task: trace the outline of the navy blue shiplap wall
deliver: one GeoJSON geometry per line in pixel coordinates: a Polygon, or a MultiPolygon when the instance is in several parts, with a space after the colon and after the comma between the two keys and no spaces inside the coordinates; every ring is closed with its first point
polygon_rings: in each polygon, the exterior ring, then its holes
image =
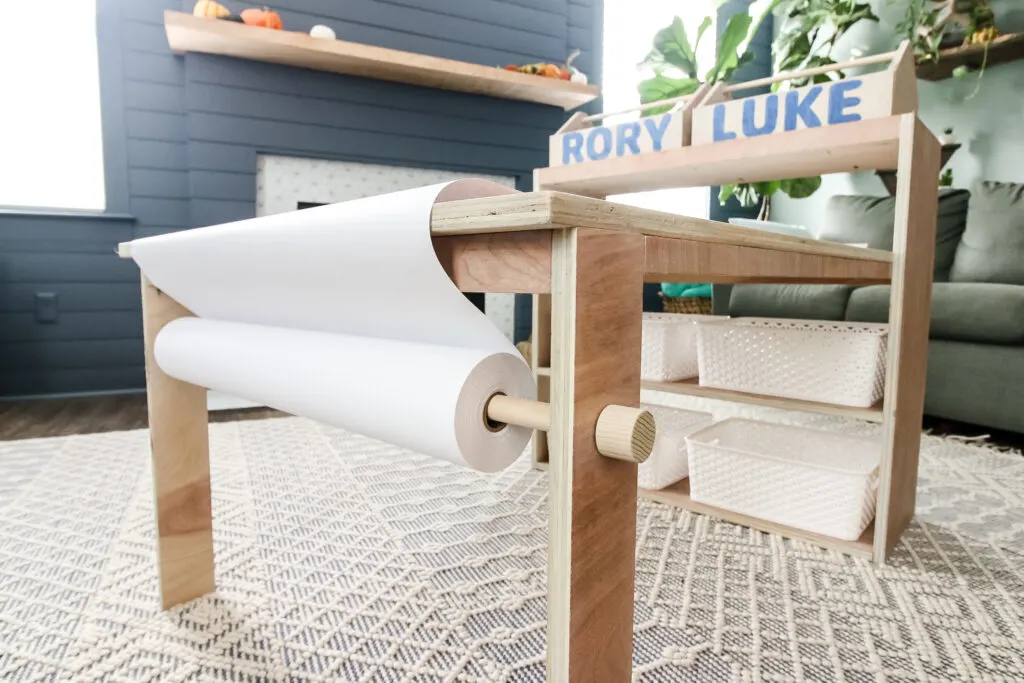
{"type": "MultiPolygon", "coordinates": [[[[144,387],[137,268],[112,254],[118,241],[254,216],[256,156],[263,153],[346,160],[516,176],[519,189],[530,190],[532,169],[546,163],[546,139],[568,115],[552,107],[199,54],[176,57],[169,52],[163,30],[163,10],[182,10],[182,0],[99,0],[97,4],[106,173],[109,216],[0,213],[0,396],[131,390],[144,387]],[[57,322],[39,321],[36,293],[58,295],[57,322]]],[[[282,0],[274,3],[288,29],[305,30],[315,23],[330,24],[343,39],[483,64],[547,60],[561,63],[573,47],[584,51],[575,64],[598,80],[602,0],[282,0]]]]}

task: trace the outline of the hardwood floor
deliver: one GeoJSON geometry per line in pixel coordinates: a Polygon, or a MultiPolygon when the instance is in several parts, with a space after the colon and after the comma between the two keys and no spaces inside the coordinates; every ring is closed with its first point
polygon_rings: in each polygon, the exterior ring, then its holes
{"type": "MultiPolygon", "coordinates": [[[[0,402],[0,440],[12,440],[147,428],[147,410],[145,393],[6,402],[0,402]]],[[[238,410],[214,411],[210,413],[210,422],[222,422],[286,416],[283,412],[265,408],[251,408],[238,410]]]]}

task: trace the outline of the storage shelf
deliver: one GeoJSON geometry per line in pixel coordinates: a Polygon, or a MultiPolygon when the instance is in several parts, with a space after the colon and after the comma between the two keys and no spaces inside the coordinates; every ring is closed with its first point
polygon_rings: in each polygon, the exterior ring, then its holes
{"type": "MultiPolygon", "coordinates": [[[[674,382],[642,381],[642,389],[756,405],[773,408],[831,415],[874,422],[883,422],[882,401],[870,408],[864,408],[778,397],[700,386],[695,378],[674,382]]],[[[550,376],[550,367],[540,367],[535,369],[538,376],[550,376]]]]}
{"type": "Polygon", "coordinates": [[[314,38],[304,33],[274,30],[227,21],[202,18],[180,12],[166,11],[164,15],[165,28],[170,48],[175,54],[198,52],[229,56],[409,84],[545,104],[571,109],[597,98],[600,91],[596,86],[509,71],[501,68],[475,64],[346,41],[314,38]]]}
{"type": "Polygon", "coordinates": [[[674,382],[663,382],[645,381],[641,383],[643,389],[743,403],[787,410],[793,410],[838,416],[882,423],[883,417],[881,402],[870,408],[862,408],[756,394],[702,386],[697,383],[697,378],[674,382]]]}
{"type": "Polygon", "coordinates": [[[535,172],[537,187],[592,196],[599,196],[682,187],[700,187],[867,170],[888,170],[897,168],[900,127],[903,116],[890,116],[833,126],[702,145],[695,145],[638,155],[539,169],[535,172]],[[822,150],[816,154],[807,153],[812,149],[822,150]]]}
{"type": "Polygon", "coordinates": [[[932,81],[940,81],[950,78],[957,67],[966,66],[973,70],[980,69],[984,62],[986,68],[1024,58],[1024,33],[1019,33],[1001,36],[990,42],[987,46],[988,53],[986,58],[986,45],[960,46],[940,51],[938,61],[917,65],[917,76],[922,79],[932,81]]]}
{"type": "Polygon", "coordinates": [[[660,490],[639,489],[639,495],[648,499],[714,517],[732,523],[785,537],[809,542],[822,547],[870,559],[873,553],[874,535],[874,527],[872,523],[857,541],[846,541],[782,525],[696,502],[691,499],[689,493],[689,479],[684,479],[678,483],[668,488],[660,490]]]}
{"type": "MultiPolygon", "coordinates": [[[[657,490],[638,488],[638,495],[653,501],[717,518],[731,523],[793,539],[804,541],[826,548],[870,559],[872,558],[874,539],[874,523],[870,524],[860,538],[855,541],[842,540],[751,517],[720,508],[699,503],[692,500],[689,493],[689,479],[687,478],[665,489],[657,490]]],[[[549,471],[549,464],[546,460],[533,463],[536,468],[543,471],[549,471]]]]}

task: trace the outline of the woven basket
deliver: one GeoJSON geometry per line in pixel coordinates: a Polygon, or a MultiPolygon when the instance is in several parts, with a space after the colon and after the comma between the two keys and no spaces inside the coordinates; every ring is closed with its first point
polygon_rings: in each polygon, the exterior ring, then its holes
{"type": "Polygon", "coordinates": [[[710,315],[712,312],[712,299],[703,297],[667,297],[662,293],[658,293],[662,300],[665,313],[689,314],[698,315],[710,315]]]}
{"type": "Polygon", "coordinates": [[[665,382],[676,381],[698,376],[697,340],[698,322],[718,319],[713,316],[645,312],[642,319],[641,380],[665,382]]]}
{"type": "Polygon", "coordinates": [[[653,449],[648,459],[638,467],[638,486],[645,489],[654,490],[662,489],[674,484],[687,476],[689,471],[686,443],[687,436],[712,424],[714,419],[710,413],[685,410],[646,404],[641,404],[641,408],[650,411],[656,422],[656,437],[653,449]]]}
{"type": "Polygon", "coordinates": [[[689,463],[690,495],[693,501],[843,540],[857,540],[874,516],[881,447],[876,439],[784,425],[732,418],[693,433],[686,438],[689,463]]]}
{"type": "Polygon", "coordinates": [[[887,325],[879,324],[758,318],[742,318],[698,323],[698,350],[699,382],[701,386],[855,407],[871,407],[881,398],[884,386],[887,325]]]}

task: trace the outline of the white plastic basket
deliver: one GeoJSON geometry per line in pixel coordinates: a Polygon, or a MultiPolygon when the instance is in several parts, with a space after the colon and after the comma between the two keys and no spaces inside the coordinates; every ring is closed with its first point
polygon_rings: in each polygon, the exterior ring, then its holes
{"type": "Polygon", "coordinates": [[[676,381],[697,376],[698,372],[697,345],[697,322],[704,320],[712,320],[723,319],[719,316],[661,313],[643,313],[642,326],[641,379],[652,381],[676,381]]]}
{"type": "Polygon", "coordinates": [[[647,489],[662,489],[674,484],[687,476],[689,471],[686,442],[686,437],[692,433],[712,424],[714,419],[710,413],[685,410],[653,405],[641,404],[642,408],[651,412],[655,419],[656,427],[656,435],[654,447],[648,459],[638,466],[638,486],[647,489]]]}
{"type": "Polygon", "coordinates": [[[887,325],[880,324],[752,318],[700,322],[698,328],[698,351],[699,381],[702,386],[856,407],[871,407],[881,398],[884,386],[887,325]]]}
{"type": "Polygon", "coordinates": [[[730,418],[687,436],[691,500],[784,525],[843,540],[857,540],[874,517],[881,443],[873,439],[736,418],[730,418]]]}

